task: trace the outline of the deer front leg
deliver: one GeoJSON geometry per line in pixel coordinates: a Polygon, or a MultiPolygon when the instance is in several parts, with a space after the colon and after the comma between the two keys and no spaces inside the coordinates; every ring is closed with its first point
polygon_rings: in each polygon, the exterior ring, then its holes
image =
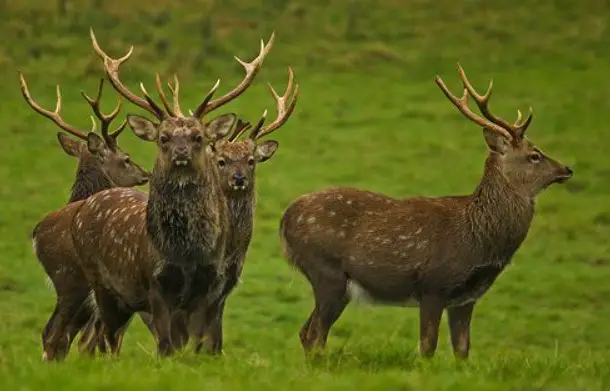
{"type": "Polygon", "coordinates": [[[221,353],[222,349],[222,332],[220,328],[220,334],[217,328],[211,330],[217,330],[212,332],[209,328],[213,325],[221,310],[221,303],[225,302],[219,300],[210,304],[206,301],[199,305],[194,313],[192,314],[189,325],[190,333],[193,337],[193,346],[196,353],[200,352],[205,343],[208,348],[208,352],[215,355],[221,353]]]}
{"type": "Polygon", "coordinates": [[[448,322],[450,330],[451,338],[454,354],[457,359],[467,359],[469,354],[470,342],[470,327],[472,315],[474,308],[475,302],[471,302],[461,306],[448,308],[448,322]]]}
{"type": "Polygon", "coordinates": [[[440,322],[444,305],[444,300],[437,296],[433,295],[424,295],[420,302],[420,352],[423,357],[428,358],[433,357],[437,346],[440,322]]]}
{"type": "Polygon", "coordinates": [[[171,341],[171,316],[169,308],[162,296],[157,281],[152,281],[148,297],[150,312],[154,329],[153,335],[156,335],[157,343],[157,349],[159,356],[165,357],[171,355],[173,352],[173,347],[171,341]]]}
{"type": "Polygon", "coordinates": [[[206,345],[207,350],[213,354],[218,354],[222,353],[223,339],[223,324],[222,324],[226,300],[223,299],[218,306],[218,310],[216,311],[216,315],[209,323],[204,333],[204,342],[206,345]]]}

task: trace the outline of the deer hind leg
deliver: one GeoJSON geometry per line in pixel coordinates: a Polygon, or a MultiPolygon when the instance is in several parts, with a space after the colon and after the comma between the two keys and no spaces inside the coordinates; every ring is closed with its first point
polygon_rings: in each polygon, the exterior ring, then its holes
{"type": "Polygon", "coordinates": [[[222,354],[223,338],[223,327],[222,323],[223,319],[225,303],[226,303],[226,298],[220,301],[220,303],[217,310],[215,311],[215,315],[208,324],[204,332],[203,339],[207,351],[214,355],[222,354]]]}
{"type": "Polygon", "coordinates": [[[43,360],[47,361],[54,360],[63,360],[68,353],[72,341],[74,337],[74,330],[73,323],[86,304],[87,294],[73,294],[69,295],[58,295],[56,306],[42,333],[43,353],[43,360]]]}
{"type": "MultiPolygon", "coordinates": [[[[315,270],[309,270],[305,273],[311,284],[314,292],[315,300],[315,308],[308,319],[303,326],[299,334],[303,348],[307,353],[315,349],[324,349],[331,328],[342,313],[349,301],[347,293],[347,276],[338,268],[323,267],[315,270]]],[[[327,261],[324,265],[336,264],[327,261]]]]}
{"type": "Polygon", "coordinates": [[[444,306],[444,301],[439,297],[435,295],[423,295],[420,301],[420,352],[423,357],[429,358],[433,357],[438,343],[439,326],[444,306]]]}
{"type": "Polygon", "coordinates": [[[450,330],[451,338],[454,354],[457,359],[467,359],[469,354],[470,344],[470,326],[475,303],[473,302],[456,307],[448,308],[448,322],[450,330]]]}
{"type": "Polygon", "coordinates": [[[125,329],[132,317],[133,313],[132,311],[124,309],[116,296],[104,289],[95,289],[95,298],[98,306],[101,325],[96,323],[97,335],[97,340],[98,346],[103,343],[98,339],[102,338],[107,345],[111,354],[119,355],[122,343],[122,339],[125,329]]]}

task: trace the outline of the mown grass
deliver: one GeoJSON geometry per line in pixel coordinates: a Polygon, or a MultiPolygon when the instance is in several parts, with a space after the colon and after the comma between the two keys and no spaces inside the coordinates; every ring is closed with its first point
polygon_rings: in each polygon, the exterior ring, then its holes
{"type": "MultiPolygon", "coordinates": [[[[0,195],[4,203],[0,213],[0,383],[5,390],[62,389],[254,389],[541,390],[610,390],[610,258],[607,238],[610,231],[608,133],[610,92],[606,82],[610,61],[609,6],[603,1],[397,1],[198,1],[170,2],[166,0],[131,1],[95,6],[101,2],[70,3],[63,14],[57,4],[32,0],[0,3],[2,41],[0,45],[1,92],[0,195]],[[186,352],[166,361],[155,358],[153,341],[138,319],[131,324],[121,358],[82,359],[74,352],[64,364],[41,363],[40,332],[53,306],[54,295],[44,284],[44,274],[30,250],[29,231],[42,216],[66,202],[75,164],[58,149],[53,125],[32,112],[19,96],[16,69],[24,70],[35,98],[48,107],[54,103],[54,83],[63,84],[65,118],[85,128],[89,114],[78,92],[94,90],[102,71],[86,36],[93,25],[101,44],[117,57],[133,43],[137,50],[123,72],[132,87],[141,78],[150,86],[155,71],[181,75],[184,105],[192,108],[219,76],[225,92],[242,74],[231,55],[252,58],[258,39],[276,31],[277,41],[252,89],[228,108],[253,121],[273,104],[264,84],[267,80],[282,90],[290,63],[302,88],[298,107],[291,121],[275,135],[282,145],[273,160],[259,167],[256,230],[241,284],[230,299],[225,318],[225,356],[219,360],[186,352]],[[536,112],[529,136],[545,151],[575,168],[575,177],[566,185],[552,187],[539,197],[537,214],[522,250],[475,310],[472,357],[468,363],[458,364],[452,359],[445,326],[436,358],[426,362],[417,357],[417,311],[405,309],[349,307],[332,332],[327,353],[313,361],[304,359],[296,334],[311,310],[312,300],[307,282],[283,262],[277,236],[278,221],[284,208],[299,194],[332,185],[354,185],[398,196],[466,193],[475,188],[486,152],[480,131],[457,113],[432,82],[438,72],[454,90],[459,87],[455,65],[458,60],[481,90],[491,76],[495,82],[493,109],[510,119],[530,104],[536,112]]],[[[120,143],[147,167],[151,167],[156,149],[126,133],[120,143]]],[[[107,92],[106,107],[115,98],[107,92]]]]}

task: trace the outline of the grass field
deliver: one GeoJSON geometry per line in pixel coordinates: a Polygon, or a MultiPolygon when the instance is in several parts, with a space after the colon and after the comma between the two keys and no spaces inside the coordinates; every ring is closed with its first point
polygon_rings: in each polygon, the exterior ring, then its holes
{"type": "MultiPolygon", "coordinates": [[[[539,2],[534,0],[508,1],[339,0],[207,1],[128,0],[102,6],[100,1],[98,2],[0,1],[0,90],[3,96],[0,105],[0,198],[0,387],[4,390],[169,390],[365,389],[408,390],[610,390],[610,205],[607,201],[610,173],[610,89],[606,79],[610,65],[610,6],[601,0],[539,2]],[[256,53],[258,41],[276,30],[277,41],[252,89],[227,108],[254,122],[265,107],[273,111],[273,102],[264,85],[267,80],[282,90],[290,63],[302,88],[297,109],[289,123],[275,135],[282,146],[272,160],[259,167],[256,229],[241,284],[231,297],[225,312],[225,355],[221,358],[197,356],[188,350],[167,361],[155,358],[153,340],[138,319],[131,323],[120,358],[83,359],[74,351],[64,364],[42,363],[40,333],[54,305],[54,292],[45,286],[45,275],[31,251],[29,233],[40,217],[66,203],[76,164],[58,148],[54,125],[31,111],[19,94],[16,69],[24,70],[34,97],[47,107],[54,104],[54,83],[62,83],[65,119],[84,127],[89,125],[87,106],[79,95],[81,88],[93,93],[102,71],[88,40],[88,28],[93,25],[101,45],[116,57],[135,44],[135,53],[123,72],[132,87],[140,79],[152,87],[154,71],[181,76],[183,106],[193,107],[219,76],[223,92],[240,80],[241,72],[232,55],[249,60],[256,53]],[[493,109],[509,119],[531,104],[536,115],[528,134],[545,152],[571,166],[576,174],[568,184],[553,186],[539,197],[537,213],[527,239],[509,267],[479,303],[474,315],[471,360],[459,365],[453,360],[444,323],[436,357],[428,362],[417,357],[418,326],[416,309],[350,306],[331,332],[327,352],[316,360],[305,360],[297,335],[313,305],[308,283],[282,260],[277,231],[282,210],[298,195],[332,185],[358,186],[396,196],[462,194],[472,191],[478,181],[486,151],[481,131],[460,116],[432,81],[437,73],[456,91],[459,87],[456,63],[462,64],[477,88],[484,89],[489,78],[494,77],[493,109]]],[[[140,162],[150,169],[156,149],[126,132],[119,142],[140,162]]],[[[114,96],[107,92],[104,105],[109,109],[114,96]]]]}

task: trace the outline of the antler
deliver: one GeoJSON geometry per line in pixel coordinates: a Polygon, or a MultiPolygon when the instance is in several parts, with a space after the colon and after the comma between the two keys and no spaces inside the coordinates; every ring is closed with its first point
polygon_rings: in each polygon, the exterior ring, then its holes
{"type": "Polygon", "coordinates": [[[52,112],[43,108],[34,101],[31,96],[23,74],[19,71],[19,75],[22,94],[27,103],[38,113],[52,120],[59,127],[69,133],[83,140],[87,140],[86,131],[77,128],[65,122],[62,118],[60,113],[62,104],[61,92],[58,84],[56,88],[57,98],[56,109],[52,112]]]}
{"type": "Polygon", "coordinates": [[[493,80],[490,80],[488,88],[485,94],[480,96],[469,81],[462,67],[458,63],[458,70],[464,86],[475,101],[479,109],[485,118],[509,131],[517,137],[522,138],[527,128],[530,124],[533,116],[532,109],[530,106],[528,116],[524,122],[521,122],[522,117],[520,112],[518,112],[518,119],[513,125],[492,113],[489,108],[489,100],[491,96],[493,85],[493,80]]]}
{"type": "MultiPolygon", "coordinates": [[[[113,87],[126,99],[154,115],[157,119],[162,120],[166,118],[167,114],[172,115],[173,113],[169,112],[166,114],[152,99],[144,87],[142,83],[140,83],[141,90],[144,95],[144,99],[138,96],[132,92],[120,81],[118,73],[120,65],[129,59],[133,52],[133,47],[132,45],[127,54],[120,58],[114,59],[108,56],[100,47],[96,39],[93,29],[90,29],[90,36],[94,50],[103,61],[105,71],[113,87]]],[[[162,90],[160,90],[158,94],[163,95],[162,90]]]]}
{"type": "MultiPolygon", "coordinates": [[[[110,113],[106,115],[101,112],[100,103],[103,89],[104,79],[101,78],[95,99],[90,98],[83,90],[81,94],[91,107],[95,115],[101,121],[101,133],[104,140],[109,148],[113,149],[117,147],[117,138],[125,128],[127,123],[125,119],[120,126],[113,133],[108,133],[109,126],[118,115],[122,106],[122,101],[119,97],[118,103],[114,110],[110,113]]],[[[93,130],[96,128],[95,123],[92,116],[93,130]]]]}
{"type": "Polygon", "coordinates": [[[253,140],[257,140],[271,133],[283,125],[291,115],[296,105],[298,96],[299,84],[293,86],[294,76],[292,67],[289,67],[289,75],[287,87],[283,96],[279,96],[269,83],[269,88],[276,102],[277,110],[278,114],[276,119],[272,123],[265,127],[262,126],[266,118],[267,111],[266,110],[257,124],[250,133],[249,138],[253,140]]]}
{"type": "Polygon", "coordinates": [[[232,142],[239,138],[242,134],[252,126],[250,122],[247,122],[240,119],[238,119],[237,124],[233,132],[228,138],[227,141],[232,142]]]}
{"type": "Polygon", "coordinates": [[[510,131],[492,122],[473,113],[468,106],[468,99],[469,91],[465,86],[461,99],[451,93],[443,81],[438,75],[435,80],[435,81],[445,95],[464,116],[481,126],[487,128],[500,134],[509,140],[513,140],[514,136],[510,131]]]}
{"type": "Polygon", "coordinates": [[[206,114],[238,97],[240,95],[250,86],[261,67],[265,58],[273,45],[275,38],[275,32],[273,32],[266,46],[261,38],[259,55],[255,59],[248,63],[235,56],[235,58],[244,68],[246,72],[244,79],[240,82],[238,86],[226,94],[212,101],[210,101],[219,84],[220,80],[218,80],[212,89],[211,89],[202,102],[196,109],[194,113],[195,117],[200,119],[206,114]]]}

